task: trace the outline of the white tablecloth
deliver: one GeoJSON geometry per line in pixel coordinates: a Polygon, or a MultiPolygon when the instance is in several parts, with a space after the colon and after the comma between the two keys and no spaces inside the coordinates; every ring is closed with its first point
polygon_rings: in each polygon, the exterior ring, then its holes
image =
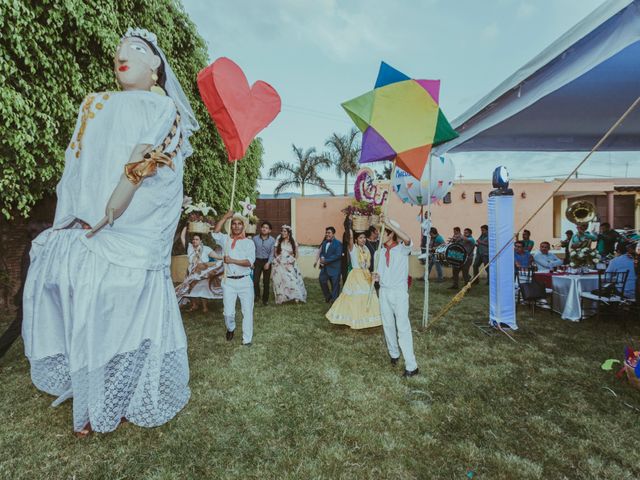
{"type": "Polygon", "coordinates": [[[590,292],[598,287],[598,275],[553,275],[552,280],[553,291],[552,300],[553,310],[561,314],[562,319],[574,321],[580,321],[582,314],[580,296],[581,292],[590,292]]]}

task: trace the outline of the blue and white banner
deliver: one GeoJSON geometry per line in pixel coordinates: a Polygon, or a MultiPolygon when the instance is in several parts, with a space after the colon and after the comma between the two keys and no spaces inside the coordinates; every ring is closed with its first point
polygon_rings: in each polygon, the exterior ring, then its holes
{"type": "Polygon", "coordinates": [[[488,203],[489,245],[489,258],[492,259],[506,244],[510,244],[490,266],[490,325],[505,324],[512,329],[517,330],[515,304],[514,259],[513,241],[514,237],[514,198],[510,195],[503,196],[489,196],[488,203]]]}

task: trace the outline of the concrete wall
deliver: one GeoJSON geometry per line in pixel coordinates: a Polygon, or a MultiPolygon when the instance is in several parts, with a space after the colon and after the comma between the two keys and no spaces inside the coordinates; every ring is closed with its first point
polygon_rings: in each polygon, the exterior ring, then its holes
{"type": "MultiPolygon", "coordinates": [[[[454,226],[471,228],[475,238],[479,235],[481,225],[487,223],[487,202],[489,193],[493,188],[488,181],[467,181],[454,184],[451,193],[452,203],[432,205],[433,224],[446,239],[450,238],[454,226]],[[482,203],[474,203],[475,192],[481,192],[482,203]]],[[[342,238],[344,216],[341,212],[353,198],[344,196],[328,197],[298,197],[292,199],[292,221],[296,240],[303,245],[317,245],[322,241],[325,227],[331,225],[337,229],[337,237],[342,238]]],[[[563,229],[561,225],[568,198],[590,194],[604,194],[623,182],[621,179],[593,180],[579,180],[570,181],[561,189],[556,198],[547,203],[526,227],[532,232],[532,239],[538,244],[545,240],[558,245],[561,239],[563,229]]],[[[558,186],[560,182],[527,181],[511,183],[515,201],[515,227],[520,228],[558,186]]],[[[417,249],[420,239],[420,230],[417,218],[421,208],[403,204],[396,195],[392,195],[389,207],[389,216],[400,223],[403,228],[412,238],[417,249]]],[[[636,228],[640,227],[640,208],[636,207],[636,228]]],[[[628,183],[633,183],[635,179],[623,179],[628,183]]]]}
{"type": "MultiPolygon", "coordinates": [[[[172,256],[171,273],[173,282],[182,282],[188,267],[188,259],[186,255],[172,256]]],[[[320,271],[312,266],[316,258],[312,255],[303,255],[298,258],[298,264],[304,278],[318,278],[320,271]]],[[[424,266],[419,261],[416,254],[410,257],[410,269],[409,274],[415,278],[423,278],[424,274],[424,266]]],[[[444,267],[444,273],[445,277],[451,277],[451,269],[444,267]]],[[[436,272],[434,267],[430,278],[436,278],[436,272]]]]}

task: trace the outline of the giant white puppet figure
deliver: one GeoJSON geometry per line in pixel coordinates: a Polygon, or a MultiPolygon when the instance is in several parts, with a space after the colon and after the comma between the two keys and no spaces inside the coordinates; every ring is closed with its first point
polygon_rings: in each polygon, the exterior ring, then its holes
{"type": "Polygon", "coordinates": [[[88,94],[80,107],[76,127],[65,153],[65,169],[57,188],[58,203],[53,227],[33,240],[31,263],[25,287],[23,334],[26,354],[30,361],[32,380],[36,387],[57,397],[54,405],[73,397],[73,430],[78,434],[113,431],[124,418],[138,426],[153,427],[169,421],[187,402],[190,396],[186,339],[169,271],[171,245],[181,211],[183,164],[192,151],[188,139],[198,126],[188,101],[153,34],[143,29],[129,29],[119,44],[114,57],[114,73],[123,91],[88,94]]]}

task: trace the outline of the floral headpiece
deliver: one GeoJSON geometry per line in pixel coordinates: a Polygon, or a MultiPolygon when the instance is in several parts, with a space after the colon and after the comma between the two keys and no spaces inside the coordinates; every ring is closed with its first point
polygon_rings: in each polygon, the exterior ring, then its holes
{"type": "Polygon", "coordinates": [[[153,33],[145,29],[139,28],[135,28],[129,27],[128,29],[121,39],[122,40],[126,38],[134,37],[138,37],[142,38],[157,47],[157,36],[153,33]]]}

